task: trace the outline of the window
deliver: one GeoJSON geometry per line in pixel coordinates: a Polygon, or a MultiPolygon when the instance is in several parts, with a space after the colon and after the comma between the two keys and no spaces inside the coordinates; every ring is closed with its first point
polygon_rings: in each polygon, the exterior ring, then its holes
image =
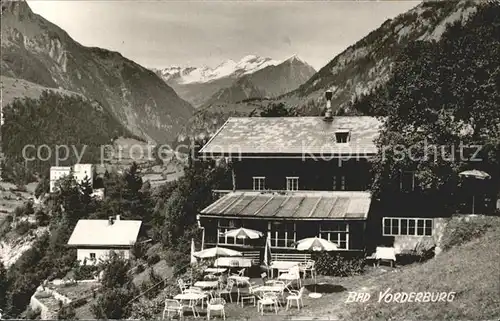
{"type": "Polygon", "coordinates": [[[416,183],[415,180],[415,173],[412,171],[405,171],[401,173],[400,188],[401,191],[406,191],[406,192],[415,190],[416,183]]]}
{"type": "Polygon", "coordinates": [[[260,191],[265,190],[265,177],[253,177],[253,190],[258,191],[260,191]]]}
{"type": "Polygon", "coordinates": [[[224,233],[230,230],[236,229],[240,227],[244,227],[241,221],[224,219],[220,219],[219,221],[218,219],[218,229],[217,227],[218,235],[218,243],[220,244],[235,245],[245,245],[245,240],[243,239],[239,239],[225,236],[224,233]]]}
{"type": "Polygon", "coordinates": [[[333,190],[346,190],[346,177],[343,175],[333,176],[333,190]]]}
{"type": "Polygon", "coordinates": [[[296,223],[276,222],[271,223],[271,237],[270,239],[272,247],[276,247],[287,248],[293,247],[293,245],[296,240],[296,223]]]}
{"type": "Polygon", "coordinates": [[[96,260],[96,253],[91,253],[89,254],[90,256],[91,261],[92,260],[96,260]]]}
{"type": "Polygon", "coordinates": [[[348,130],[338,130],[335,134],[336,143],[348,143],[349,141],[350,135],[350,131],[348,130]]]}
{"type": "Polygon", "coordinates": [[[325,223],[321,223],[320,228],[320,232],[319,237],[325,239],[334,243],[341,249],[348,249],[349,239],[349,225],[344,222],[329,222],[325,223]]]}
{"type": "Polygon", "coordinates": [[[288,177],[286,178],[287,186],[287,190],[290,191],[294,191],[298,190],[299,177],[288,177]]]}
{"type": "Polygon", "coordinates": [[[402,235],[427,236],[431,236],[433,227],[433,219],[406,218],[383,218],[383,236],[398,236],[402,235]]]}

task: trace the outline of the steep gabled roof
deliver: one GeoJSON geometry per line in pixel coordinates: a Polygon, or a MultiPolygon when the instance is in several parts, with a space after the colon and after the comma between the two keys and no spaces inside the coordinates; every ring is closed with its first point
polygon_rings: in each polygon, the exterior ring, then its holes
{"type": "Polygon", "coordinates": [[[119,220],[115,220],[111,226],[108,220],[79,220],[68,242],[68,245],[77,246],[129,246],[137,240],[142,221],[138,220],[119,220]]]}
{"type": "Polygon", "coordinates": [[[240,156],[247,157],[262,155],[301,155],[322,155],[326,156],[335,155],[374,155],[377,151],[374,141],[378,136],[382,121],[374,117],[364,116],[337,116],[330,122],[324,121],[322,117],[256,117],[230,118],[199,152],[204,157],[229,156],[236,157],[240,156]],[[337,143],[335,139],[335,132],[348,130],[350,134],[350,139],[348,143],[337,143]]]}

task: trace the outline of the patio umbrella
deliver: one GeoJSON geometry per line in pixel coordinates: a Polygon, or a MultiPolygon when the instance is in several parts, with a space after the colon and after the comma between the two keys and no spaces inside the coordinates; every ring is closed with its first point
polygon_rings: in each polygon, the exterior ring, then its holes
{"type": "MultiPolygon", "coordinates": [[[[338,248],[337,244],[324,239],[317,237],[312,238],[308,238],[297,241],[296,246],[297,250],[304,251],[330,251],[337,250],[338,248]]],[[[314,292],[313,292],[308,295],[312,298],[321,298],[322,294],[316,292],[316,280],[314,289],[315,288],[314,292]]]]}
{"type": "Polygon", "coordinates": [[[237,256],[242,256],[242,253],[237,251],[226,248],[220,247],[216,246],[218,247],[211,248],[196,252],[193,255],[198,258],[210,258],[220,256],[232,256],[236,257],[237,256]]]}
{"type": "Polygon", "coordinates": [[[303,239],[298,241],[296,246],[297,250],[306,251],[330,251],[337,250],[338,246],[336,244],[324,239],[317,237],[313,237],[315,238],[309,238],[303,239]]]}
{"type": "MultiPolygon", "coordinates": [[[[474,169],[475,170],[467,170],[459,173],[459,176],[467,178],[472,178],[482,180],[490,179],[491,177],[489,174],[483,171],[478,170],[474,169]]],[[[472,214],[474,214],[475,206],[475,195],[473,195],[472,204],[472,214]]]]}
{"type": "Polygon", "coordinates": [[[267,237],[266,242],[264,256],[264,264],[268,267],[270,266],[271,262],[271,248],[270,239],[268,238],[267,237]]]}
{"type": "Polygon", "coordinates": [[[475,170],[467,170],[459,173],[459,176],[470,178],[480,179],[481,180],[490,179],[491,177],[489,174],[483,171],[477,170],[473,169],[475,170]]]}
{"type": "Polygon", "coordinates": [[[238,239],[258,239],[262,237],[263,233],[262,232],[250,229],[242,228],[237,228],[239,229],[230,230],[224,233],[224,236],[237,238],[238,239]]]}

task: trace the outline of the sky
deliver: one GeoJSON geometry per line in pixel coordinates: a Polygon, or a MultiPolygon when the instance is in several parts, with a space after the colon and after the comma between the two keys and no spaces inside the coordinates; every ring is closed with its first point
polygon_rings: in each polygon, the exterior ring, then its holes
{"type": "Polygon", "coordinates": [[[237,61],[249,54],[280,60],[296,54],[318,70],[345,49],[378,27],[385,21],[416,6],[418,1],[229,1],[145,1],[81,0],[63,1],[27,0],[32,10],[65,30],[74,39],[84,45],[99,47],[120,52],[124,56],[148,68],[161,68],[171,66],[205,66],[214,67],[229,59],[237,61]]]}

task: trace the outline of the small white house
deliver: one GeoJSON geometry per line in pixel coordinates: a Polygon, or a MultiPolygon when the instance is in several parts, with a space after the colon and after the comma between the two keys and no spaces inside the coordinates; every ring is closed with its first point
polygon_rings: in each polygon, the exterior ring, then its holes
{"type": "Polygon", "coordinates": [[[141,227],[142,221],[138,220],[121,220],[119,214],[115,217],[111,217],[107,220],[79,220],[68,242],[68,246],[77,248],[77,258],[81,264],[93,265],[98,263],[102,260],[106,259],[111,251],[121,254],[126,258],[130,258],[130,250],[132,246],[136,241],[141,227]]]}

